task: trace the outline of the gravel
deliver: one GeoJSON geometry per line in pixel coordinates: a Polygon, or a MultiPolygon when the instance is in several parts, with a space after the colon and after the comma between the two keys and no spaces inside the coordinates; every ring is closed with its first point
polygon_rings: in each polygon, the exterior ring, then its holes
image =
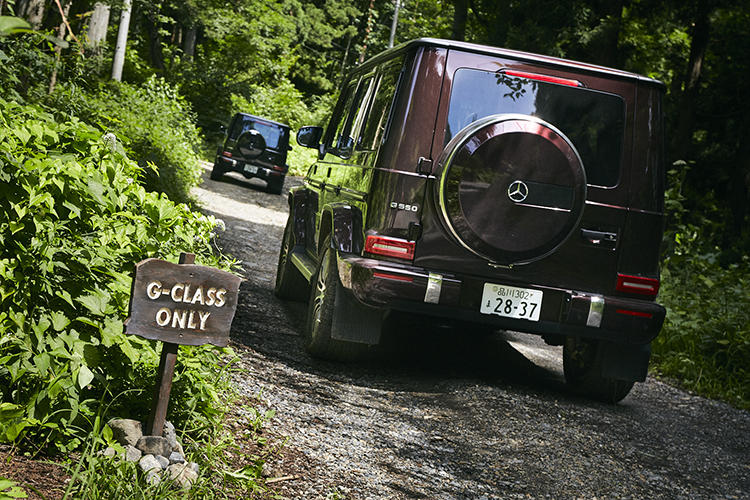
{"type": "Polygon", "coordinates": [[[240,356],[242,371],[234,376],[238,391],[255,400],[260,410],[273,409],[277,415],[266,425],[270,433],[286,444],[264,471],[277,481],[271,485],[285,498],[407,499],[586,498],[750,498],[750,414],[722,403],[694,396],[652,378],[637,386],[622,403],[612,406],[589,401],[570,394],[564,386],[560,348],[547,346],[534,336],[503,332],[478,337],[459,328],[427,327],[394,316],[390,326],[389,347],[368,362],[347,365],[314,360],[300,348],[298,337],[304,321],[306,305],[281,301],[272,296],[275,267],[286,214],[288,187],[301,183],[299,178],[288,178],[282,196],[265,194],[263,182],[228,174],[221,182],[210,181],[206,170],[204,184],[196,193],[207,212],[223,219],[227,230],[218,236],[224,251],[241,260],[245,276],[232,332],[232,344],[240,356]]]}

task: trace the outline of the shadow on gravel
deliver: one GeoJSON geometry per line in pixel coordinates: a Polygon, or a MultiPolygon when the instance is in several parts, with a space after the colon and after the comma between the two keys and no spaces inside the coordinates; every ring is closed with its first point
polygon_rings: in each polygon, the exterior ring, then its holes
{"type": "Polygon", "coordinates": [[[256,191],[266,192],[266,184],[263,180],[256,178],[246,178],[238,173],[232,172],[223,174],[220,180],[212,182],[220,182],[244,188],[252,189],[256,191]]]}
{"type": "Polygon", "coordinates": [[[299,336],[305,324],[306,304],[279,300],[273,294],[271,289],[250,280],[243,282],[237,318],[233,326],[232,338],[236,343],[249,347],[298,371],[310,373],[328,380],[387,390],[414,390],[433,392],[441,384],[451,381],[476,379],[498,385],[555,393],[555,398],[564,393],[564,384],[559,373],[534,364],[508,342],[503,333],[484,330],[474,331],[457,326],[435,324],[425,319],[394,314],[386,323],[384,341],[366,359],[351,363],[332,362],[315,359],[303,350],[299,336]],[[249,298],[253,303],[245,303],[249,298]]]}

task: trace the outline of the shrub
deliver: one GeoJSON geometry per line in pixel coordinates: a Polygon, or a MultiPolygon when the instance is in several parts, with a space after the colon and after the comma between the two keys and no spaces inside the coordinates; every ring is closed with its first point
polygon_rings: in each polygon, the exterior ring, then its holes
{"type": "Polygon", "coordinates": [[[712,246],[710,242],[715,241],[726,218],[722,216],[722,207],[709,196],[690,200],[698,206],[688,210],[685,205],[687,201],[679,188],[684,185],[681,177],[687,174],[688,165],[679,161],[669,173],[671,188],[667,191],[666,204],[671,224],[665,235],[665,249],[667,253],[662,270],[662,284],[659,299],[667,308],[667,317],[662,331],[654,342],[654,366],[657,371],[676,380],[686,388],[710,397],[722,398],[740,407],[750,408],[750,300],[750,261],[747,256],[734,258],[735,254],[742,255],[740,245],[725,245],[721,248],[712,246]]]}
{"type": "Polygon", "coordinates": [[[61,85],[45,102],[66,118],[78,117],[87,122],[97,125],[102,131],[114,133],[123,143],[126,149],[139,163],[144,171],[143,182],[148,190],[165,193],[172,200],[178,202],[189,201],[191,188],[200,182],[201,169],[199,163],[200,135],[194,124],[195,118],[188,105],[175,89],[161,79],[152,76],[142,87],[112,81],[89,90],[70,83],[61,85]]]}
{"type": "MultiPolygon", "coordinates": [[[[215,222],[155,193],[149,193],[135,181],[143,172],[135,163],[101,140],[101,132],[76,119],[57,124],[51,115],[34,106],[25,106],[0,99],[0,394],[0,441],[25,441],[41,448],[53,443],[61,450],[76,448],[104,398],[117,409],[129,408],[135,418],[144,418],[150,392],[143,397],[143,388],[150,390],[158,358],[154,342],[122,334],[122,323],[127,311],[133,265],[144,258],[157,257],[175,260],[180,251],[195,252],[200,263],[218,265],[209,241],[215,222]]],[[[221,353],[212,347],[182,347],[173,393],[184,409],[196,409],[211,420],[220,407],[215,382],[221,373],[221,353]]]]}

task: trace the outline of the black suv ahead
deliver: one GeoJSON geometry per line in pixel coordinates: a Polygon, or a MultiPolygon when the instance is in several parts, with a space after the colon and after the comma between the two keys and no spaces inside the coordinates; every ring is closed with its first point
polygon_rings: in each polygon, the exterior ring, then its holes
{"type": "Polygon", "coordinates": [[[298,144],[319,149],[319,156],[301,186],[289,192],[290,213],[279,257],[275,292],[282,298],[309,299],[304,345],[315,356],[344,359],[379,341],[384,314],[391,310],[404,311],[541,336],[550,344],[563,346],[564,371],[568,384],[581,393],[612,402],[624,399],[636,381],[644,381],[650,356],[650,344],[661,328],[666,310],[654,302],[659,288],[658,253],[663,230],[664,165],[663,156],[662,83],[636,74],[549,57],[458,42],[422,38],[386,51],[360,66],[346,79],[328,127],[304,127],[297,133],[298,144]]]}
{"type": "Polygon", "coordinates": [[[241,173],[248,178],[256,177],[267,181],[267,192],[274,194],[281,194],[285,176],[288,170],[287,159],[287,152],[292,149],[289,145],[290,126],[284,124],[244,113],[237,113],[233,117],[227,130],[223,146],[219,147],[210,177],[214,180],[220,179],[223,174],[230,171],[235,171],[241,173]]]}

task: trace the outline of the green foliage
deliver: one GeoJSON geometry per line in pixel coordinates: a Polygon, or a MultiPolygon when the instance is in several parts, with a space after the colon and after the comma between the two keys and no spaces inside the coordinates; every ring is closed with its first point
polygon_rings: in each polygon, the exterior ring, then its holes
{"type": "Polygon", "coordinates": [[[45,101],[65,117],[78,117],[83,120],[97,125],[102,131],[113,132],[124,145],[130,156],[137,158],[140,165],[144,170],[143,182],[147,189],[167,194],[170,199],[177,202],[185,202],[190,199],[189,190],[200,182],[200,170],[199,159],[200,135],[194,124],[195,118],[185,101],[174,88],[161,79],[152,77],[141,86],[137,86],[113,82],[97,87],[92,91],[71,84],[63,85],[45,101]]]}
{"type": "MultiPolygon", "coordinates": [[[[147,192],[136,181],[143,172],[135,163],[101,140],[101,132],[75,119],[61,123],[37,107],[0,100],[0,392],[0,441],[32,441],[41,449],[53,443],[61,452],[77,447],[104,394],[125,394],[119,401],[120,408],[143,409],[143,390],[150,387],[158,356],[152,342],[120,333],[127,310],[133,264],[148,256],[175,260],[180,251],[193,251],[204,264],[217,265],[210,239],[215,222],[169,200],[163,195],[147,192]]],[[[222,371],[216,351],[209,347],[181,348],[181,371],[178,375],[176,397],[208,418],[215,416],[219,400],[215,387],[210,386],[222,371]]]]}
{"type": "Polygon", "coordinates": [[[27,498],[26,494],[21,487],[20,487],[14,482],[1,477],[0,478],[0,500],[10,500],[22,498],[27,498]]]}
{"type": "Polygon", "coordinates": [[[658,372],[673,378],[685,387],[710,397],[719,397],[743,408],[750,408],[750,296],[747,292],[750,287],[750,261],[746,258],[740,263],[723,268],[718,264],[717,253],[698,255],[675,255],[669,259],[663,271],[660,299],[668,309],[668,315],[662,331],[654,343],[654,361],[658,372]]]}
{"type": "Polygon", "coordinates": [[[681,191],[689,166],[683,162],[677,162],[675,169],[670,171],[670,188],[667,192],[666,208],[670,218],[670,227],[665,236],[666,256],[662,272],[662,285],[659,297],[668,310],[664,327],[654,343],[654,367],[660,373],[676,380],[685,387],[710,397],[719,397],[743,408],[750,408],[750,296],[747,292],[750,286],[750,259],[745,255],[739,258],[730,255],[727,251],[711,244],[722,231],[722,209],[708,197],[703,198],[700,210],[689,210],[684,206],[688,201],[681,191]]]}

